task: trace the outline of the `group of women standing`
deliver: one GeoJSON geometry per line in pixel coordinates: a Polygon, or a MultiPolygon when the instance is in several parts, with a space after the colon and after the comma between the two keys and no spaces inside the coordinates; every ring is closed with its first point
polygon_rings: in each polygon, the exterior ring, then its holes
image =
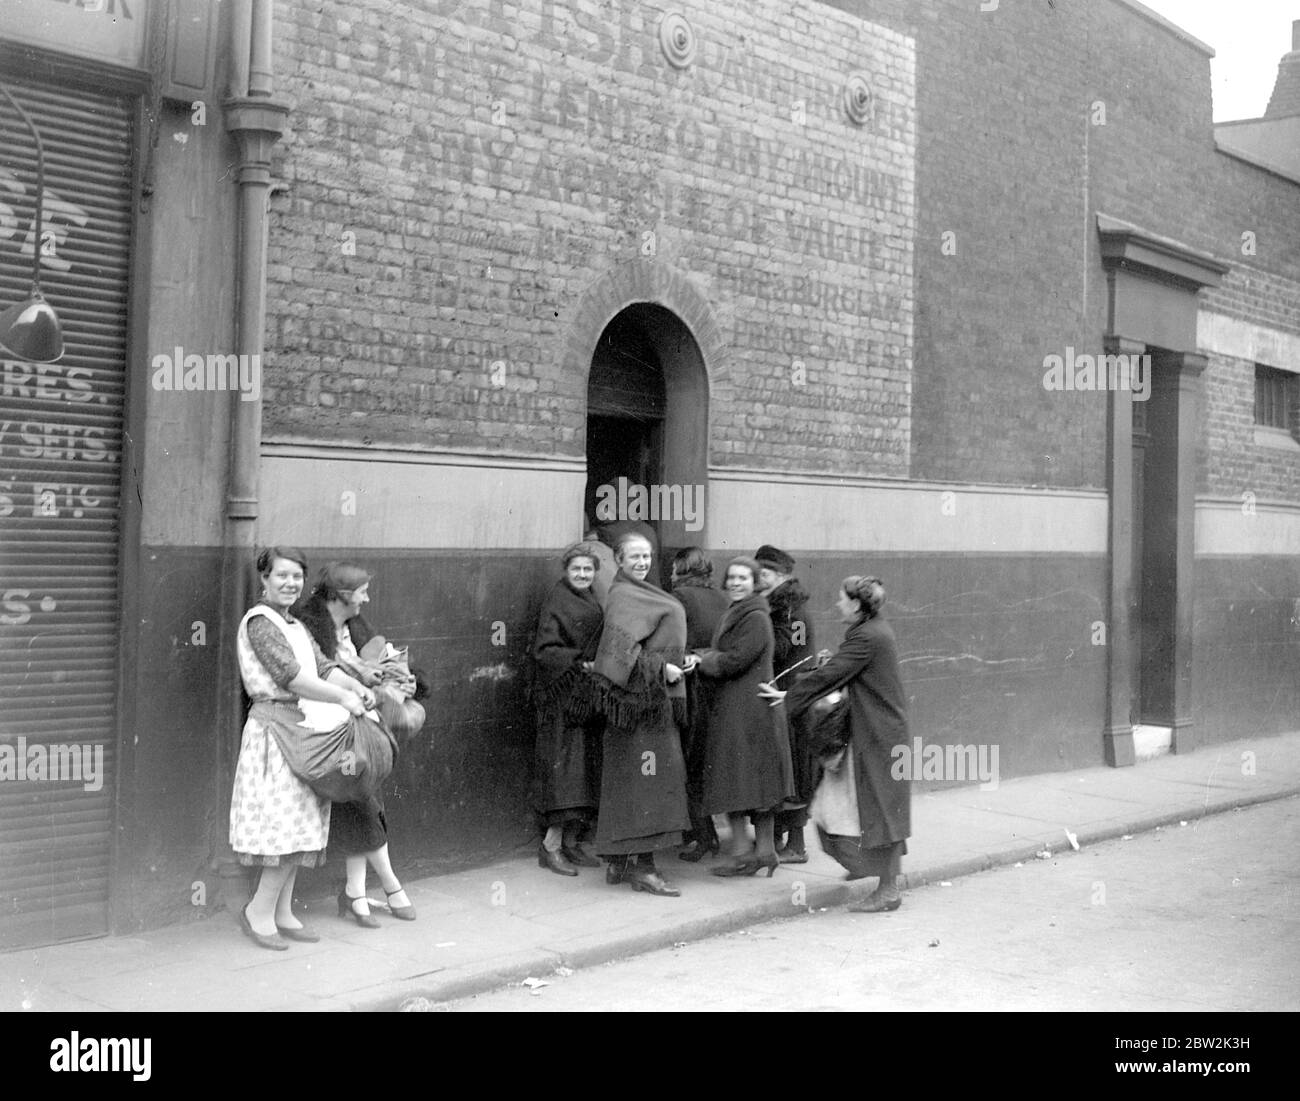
{"type": "Polygon", "coordinates": [[[305,555],[294,547],[271,547],[256,560],[262,596],[238,626],[237,651],[241,677],[250,703],[235,774],[230,813],[230,843],[240,863],[262,869],[254,895],[238,917],[242,930],[261,948],[287,950],[289,940],[315,942],[321,937],[293,914],[292,900],[297,868],[323,864],[327,844],[345,856],[346,882],[338,900],[339,914],[368,929],[380,926],[370,911],[365,888],[367,866],[373,867],[388,898],[388,912],[397,919],[413,921],[417,914],[390,865],[383,801],[378,782],[367,786],[355,800],[334,802],[302,777],[298,753],[311,704],[335,705],[339,719],[355,724],[373,724],[367,732],[379,741],[390,736],[378,717],[379,692],[396,702],[412,700],[427,691],[414,674],[360,656],[373,633],[359,612],[369,599],[369,574],[347,563],[332,563],[321,572],[310,598],[300,602],[307,570],[305,555]]]}
{"type": "Polygon", "coordinates": [[[838,606],[848,630],[841,651],[799,679],[789,694],[773,685],[774,635],[769,605],[759,590],[761,565],[745,555],[730,560],[720,594],[710,583],[711,563],[698,547],[679,552],[674,561],[672,595],[647,582],[654,552],[648,539],[631,531],[620,538],[615,555],[617,570],[603,608],[591,589],[601,564],[594,544],[577,543],[563,553],[565,572],[541,607],[534,652],[538,670],[537,806],[546,826],[538,864],[562,875],[577,876],[579,866],[599,865],[582,846],[594,830],[594,851],[607,861],[606,880],[658,895],[678,896],[655,863],[655,853],[681,847],[680,858],[696,862],[719,848],[712,816],[725,814],[730,826],[730,857],[710,870],[720,876],[772,875],[779,864],[774,829],[777,812],[803,806],[796,794],[788,720],[801,734],[797,760],[811,737],[813,705],[839,689],[848,693],[841,713],[850,743],[827,763],[812,807],[824,850],[848,869],[848,878],[879,877],[879,888],[855,910],[893,910],[900,902],[895,880],[909,831],[909,785],[890,776],[890,749],[908,738],[893,633],[879,614],[885,593],[877,578],[846,578],[838,606]]]}
{"type": "MultiPolygon", "coordinates": [[[[564,574],[545,598],[535,634],[538,808],[544,823],[538,865],[568,877],[606,861],[606,882],[657,895],[679,895],[656,864],[656,854],[676,849],[683,860],[697,861],[719,849],[712,817],[725,814],[730,826],[730,856],[710,869],[718,876],[749,876],[778,868],[774,826],[776,813],[807,801],[797,797],[789,729],[798,732],[795,761],[806,760],[816,713],[838,692],[841,737],[818,762],[820,777],[810,811],[825,851],[847,868],[849,878],[878,877],[877,890],[851,909],[892,910],[901,903],[895,880],[910,831],[909,782],[892,777],[892,747],[908,742],[903,693],[892,631],[880,615],[885,593],[877,578],[849,577],[837,603],[847,630],[842,647],[784,691],[773,683],[774,631],[768,602],[758,590],[765,565],[744,555],[728,563],[721,593],[711,586],[711,566],[702,549],[691,547],[675,556],[671,594],[648,582],[654,551],[647,537],[630,530],[617,541],[615,573],[602,605],[593,588],[605,555],[593,542],[576,543],[563,554],[564,574]]],[[[236,654],[250,704],[230,801],[230,843],[240,862],[262,868],[257,889],[238,917],[243,931],[264,949],[285,950],[289,941],[320,940],[291,910],[296,870],[322,863],[327,843],[345,857],[346,881],[338,899],[339,915],[365,928],[379,927],[366,896],[367,867],[376,871],[393,918],[415,920],[415,910],[391,866],[380,780],[331,800],[298,760],[309,709],[325,706],[357,734],[380,732],[397,749],[391,734],[404,712],[427,688],[408,669],[368,657],[377,641],[361,613],[369,598],[370,574],[351,563],[331,563],[321,572],[309,599],[301,600],[308,563],[295,547],[271,547],[257,559],[262,597],[239,623],[236,654]],[[380,695],[399,709],[377,713],[380,695]]]]}

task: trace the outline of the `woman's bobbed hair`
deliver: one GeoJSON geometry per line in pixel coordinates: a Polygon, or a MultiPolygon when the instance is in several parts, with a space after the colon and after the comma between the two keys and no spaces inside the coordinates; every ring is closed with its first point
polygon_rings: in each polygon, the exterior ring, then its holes
{"type": "MultiPolygon", "coordinates": [[[[740,555],[732,558],[728,563],[726,572],[729,572],[732,566],[741,566],[751,571],[752,581],[757,582],[759,574],[760,566],[756,559],[747,555],[740,555]]],[[[726,573],[723,574],[725,579],[726,573]]]]}
{"type": "Polygon", "coordinates": [[[347,562],[330,562],[321,569],[313,590],[313,595],[318,596],[326,601],[337,600],[342,601],[342,593],[355,591],[371,581],[371,576],[367,571],[353,563],[347,562]]]}
{"type": "Polygon", "coordinates": [[[687,579],[698,579],[707,581],[711,579],[713,572],[713,565],[703,549],[697,546],[680,549],[674,556],[672,565],[678,580],[687,579]]]}
{"type": "Polygon", "coordinates": [[[267,547],[261,551],[256,560],[256,568],[259,575],[263,577],[269,575],[276,559],[284,559],[292,561],[299,565],[306,574],[308,569],[307,558],[298,547],[273,545],[267,547]]]}

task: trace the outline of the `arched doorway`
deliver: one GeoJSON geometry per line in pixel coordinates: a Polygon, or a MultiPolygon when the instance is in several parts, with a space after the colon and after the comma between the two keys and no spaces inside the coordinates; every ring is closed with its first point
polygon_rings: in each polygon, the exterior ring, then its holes
{"type": "Polygon", "coordinates": [[[584,500],[585,514],[606,532],[617,532],[632,523],[645,523],[655,532],[660,577],[666,580],[672,555],[683,546],[706,545],[707,499],[708,383],[703,358],[694,336],[678,316],[659,304],[639,301],[622,309],[606,325],[593,352],[589,377],[586,435],[587,477],[584,500]]]}

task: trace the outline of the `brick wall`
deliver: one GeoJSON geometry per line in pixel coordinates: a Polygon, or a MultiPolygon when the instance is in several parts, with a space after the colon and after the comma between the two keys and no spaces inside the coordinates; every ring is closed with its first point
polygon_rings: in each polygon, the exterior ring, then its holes
{"type": "Polygon", "coordinates": [[[425,4],[372,1],[277,7],[279,87],[297,103],[276,171],[288,188],[275,202],[269,261],[267,435],[582,455],[586,375],[562,370],[565,326],[587,288],[617,263],[648,258],[689,276],[707,296],[730,343],[733,390],[712,408],[711,458],[716,463],[906,475],[911,427],[914,74],[911,45],[903,36],[812,2],[789,5],[682,4],[698,38],[695,64],[675,70],[660,53],[657,9],[628,3],[479,0],[425,4]],[[855,69],[869,73],[874,101],[866,125],[853,125],[842,108],[843,79],[855,69]]]}
{"type": "MultiPolygon", "coordinates": [[[[733,355],[735,388],[712,411],[711,462],[974,482],[1103,486],[1106,417],[1100,395],[1046,392],[1041,385],[1045,355],[1098,348],[1106,325],[1105,282],[1093,220],[1099,210],[1235,263],[1223,289],[1202,294],[1207,307],[1295,331],[1300,248],[1294,185],[1218,153],[1213,146],[1207,57],[1115,0],[1090,5],[1005,3],[989,13],[964,0],[839,0],[834,4],[684,6],[699,41],[694,65],[673,70],[657,46],[658,8],[632,3],[454,0],[422,5],[377,1],[278,9],[282,87],[298,104],[279,170],[290,187],[277,200],[270,261],[268,434],[566,455],[582,454],[585,379],[562,369],[562,333],[585,289],[614,263],[644,258],[653,231],[656,261],[689,276],[707,298],[733,355]],[[838,105],[844,74],[867,72],[876,97],[870,123],[855,129],[838,105]],[[1255,254],[1241,255],[1244,232],[1255,234],[1255,254]],[[807,386],[795,385],[794,362],[805,363],[807,386]],[[504,384],[493,386],[492,364],[505,364],[504,384]]],[[[1215,466],[1240,461],[1222,425],[1202,466],[1202,491],[1225,488],[1215,466]]],[[[1235,414],[1207,403],[1210,423],[1235,414]]]]}

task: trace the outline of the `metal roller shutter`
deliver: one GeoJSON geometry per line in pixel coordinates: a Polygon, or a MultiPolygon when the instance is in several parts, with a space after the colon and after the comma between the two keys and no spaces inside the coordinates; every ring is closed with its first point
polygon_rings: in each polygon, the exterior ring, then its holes
{"type": "MultiPolygon", "coordinates": [[[[62,321],[66,351],[60,363],[43,367],[8,359],[0,363],[0,949],[103,933],[107,928],[115,779],[120,457],[123,426],[131,198],[132,111],[130,99],[5,80],[41,133],[46,161],[45,229],[55,235],[42,260],[42,289],[62,321]],[[44,776],[32,776],[43,747],[48,758],[44,776]]],[[[35,146],[7,101],[0,104],[0,307],[26,297],[30,283],[36,177],[35,146]]]]}

